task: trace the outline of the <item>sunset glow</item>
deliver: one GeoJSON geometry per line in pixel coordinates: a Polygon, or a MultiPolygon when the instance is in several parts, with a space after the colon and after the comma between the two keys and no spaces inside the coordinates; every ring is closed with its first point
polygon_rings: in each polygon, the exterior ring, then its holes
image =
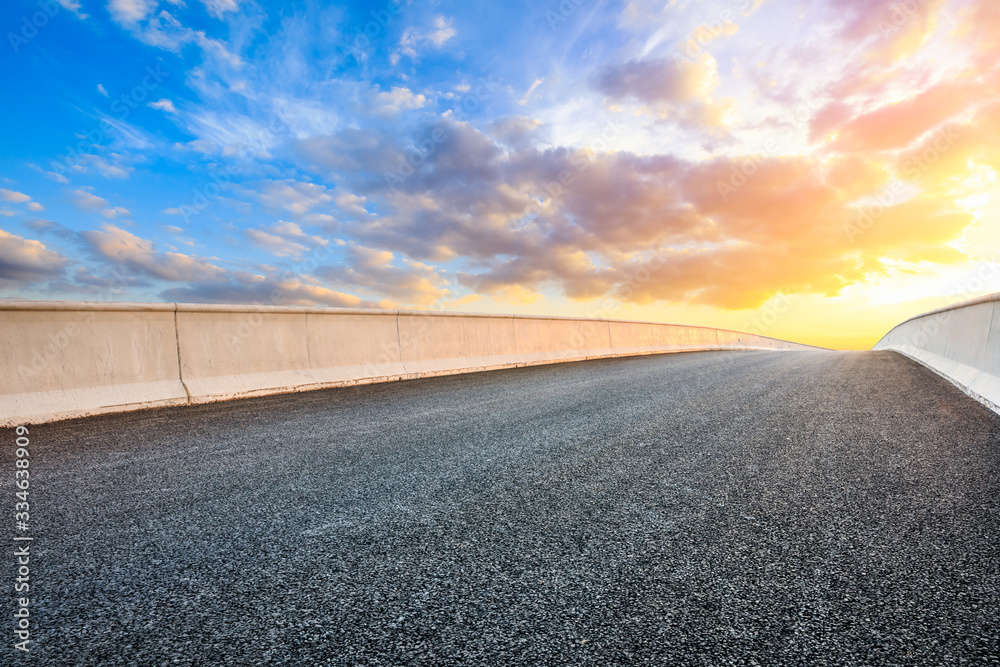
{"type": "Polygon", "coordinates": [[[1000,290],[1000,4],[994,0],[690,0],[607,2],[592,0],[510,3],[378,2],[341,5],[243,0],[16,0],[3,6],[6,147],[0,156],[0,298],[322,305],[588,316],[717,326],[834,348],[867,349],[895,324],[922,311],[1000,290]]]}

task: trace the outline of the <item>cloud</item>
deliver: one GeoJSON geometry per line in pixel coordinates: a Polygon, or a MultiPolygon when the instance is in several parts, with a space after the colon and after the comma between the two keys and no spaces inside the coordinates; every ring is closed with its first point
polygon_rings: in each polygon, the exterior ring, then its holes
{"type": "Polygon", "coordinates": [[[337,285],[341,285],[356,290],[360,289],[389,299],[394,302],[382,305],[395,305],[400,302],[410,305],[430,305],[451,294],[445,286],[442,272],[427,264],[403,260],[403,266],[397,266],[392,252],[351,244],[344,249],[345,255],[343,263],[335,266],[325,266],[314,271],[317,275],[337,285]]]}
{"type": "Polygon", "coordinates": [[[869,60],[891,63],[917,52],[938,27],[937,14],[947,4],[948,0],[914,0],[910,2],[900,2],[896,0],[832,0],[832,9],[845,18],[840,37],[848,41],[867,44],[866,55],[869,60]]]}
{"type": "MultiPolygon", "coordinates": [[[[895,0],[833,0],[806,19],[772,5],[758,21],[743,21],[734,3],[731,21],[710,4],[632,0],[624,6],[593,5],[529,53],[517,40],[488,56],[505,80],[499,94],[457,123],[459,108],[441,115],[441,104],[472,96],[474,43],[455,34],[459,21],[434,13],[411,25],[394,25],[374,40],[358,70],[342,68],[343,50],[317,48],[318,41],[354,33],[339,8],[284,16],[279,30],[262,34],[260,8],[234,0],[202,0],[202,4],[144,0],[109,0],[109,12],[123,29],[145,43],[174,51],[191,65],[182,76],[195,92],[177,109],[163,90],[142,102],[175,116],[185,137],[168,156],[195,167],[194,186],[204,186],[206,171],[221,163],[237,165],[229,208],[217,210],[225,229],[204,228],[199,243],[241,240],[271,253],[274,266],[231,265],[215,257],[180,254],[120,229],[128,212],[85,188],[69,191],[75,206],[120,222],[79,236],[102,262],[131,262],[144,279],[167,280],[174,298],[267,301],[278,287],[297,302],[348,304],[379,302],[426,304],[460,297],[451,290],[470,290],[519,304],[555,293],[570,299],[614,298],[639,303],[661,300],[737,309],[763,302],[776,291],[832,294],[922,257],[941,264],[962,261],[974,195],[982,197],[998,159],[996,116],[983,105],[995,98],[998,11],[978,0],[961,5],[962,27],[943,29],[940,0],[920,0],[913,15],[880,27],[901,5],[895,0]],[[593,129],[611,117],[626,128],[597,150],[593,129]],[[396,67],[397,78],[385,79],[386,58],[425,59],[430,67],[396,67]],[[665,57],[691,38],[702,51],[694,60],[665,57]],[[816,101],[801,118],[789,118],[789,104],[808,97],[816,101]],[[332,252],[328,263],[282,271],[322,252],[332,252]],[[947,151],[934,148],[940,132],[950,132],[947,151]],[[201,20],[209,34],[186,27],[189,18],[201,20]],[[429,54],[458,45],[453,57],[429,54]],[[319,234],[337,233],[326,246],[319,234]],[[701,48],[709,42],[718,62],[701,48]]],[[[78,162],[92,176],[121,177],[171,143],[142,133],[145,149],[118,145],[78,162]]],[[[23,218],[29,199],[3,208],[23,218]]],[[[147,111],[136,122],[163,120],[147,111]]]]}
{"type": "Polygon", "coordinates": [[[226,13],[235,12],[239,10],[239,0],[202,0],[208,13],[215,18],[222,19],[226,13]]]}
{"type": "MultiPolygon", "coordinates": [[[[422,166],[393,187],[366,171],[379,163],[357,157],[370,151],[359,143],[356,155],[349,144],[332,159],[333,169],[350,163],[360,170],[340,173],[370,198],[381,202],[378,218],[345,225],[347,231],[367,247],[421,261],[460,261],[467,266],[456,274],[464,287],[503,298],[557,289],[572,300],[609,296],[639,303],[660,300],[733,308],[756,307],[778,292],[836,294],[846,286],[886,272],[885,259],[910,260],[923,254],[942,262],[960,261],[962,253],[937,250],[957,240],[974,219],[943,195],[913,193],[895,198],[867,223],[864,216],[891,176],[889,165],[858,155],[803,157],[744,154],[694,161],[663,155],[644,156],[536,146],[525,140],[502,144],[469,124],[441,121],[434,125],[445,139],[424,157],[422,166]],[[654,276],[637,282],[635,275],[654,276]]],[[[326,278],[366,285],[359,275],[390,263],[389,257],[356,251],[350,265],[322,274],[326,278]]],[[[498,133],[506,137],[519,124],[515,121],[498,133]]],[[[984,119],[977,131],[991,132],[984,119]]],[[[385,153],[398,151],[386,141],[385,153]]],[[[389,289],[371,283],[369,289],[389,289]]]]}
{"type": "Polygon", "coordinates": [[[83,20],[90,17],[86,14],[81,12],[81,3],[77,0],[57,0],[58,3],[64,8],[76,14],[79,19],[83,20]]]}
{"type": "Polygon", "coordinates": [[[492,136],[500,142],[515,149],[528,147],[531,142],[537,138],[539,128],[542,126],[542,121],[526,116],[504,116],[493,120],[490,128],[492,136]]]}
{"type": "Polygon", "coordinates": [[[428,103],[425,96],[421,94],[415,94],[406,87],[393,87],[388,91],[380,91],[375,94],[375,109],[376,113],[397,115],[402,112],[422,108],[428,103]]]}
{"type": "Polygon", "coordinates": [[[431,45],[438,50],[448,41],[457,34],[452,25],[452,19],[439,15],[434,18],[431,26],[424,30],[420,30],[415,27],[408,27],[403,33],[400,40],[398,50],[391,58],[392,65],[399,61],[399,53],[415,59],[419,57],[418,48],[422,45],[431,45]]]}
{"type": "Polygon", "coordinates": [[[258,229],[250,229],[245,232],[253,244],[273,254],[280,257],[300,256],[308,251],[307,247],[283,237],[258,229]]]}
{"type": "Polygon", "coordinates": [[[712,91],[716,84],[716,74],[713,60],[705,59],[694,62],[669,58],[635,60],[615,65],[606,65],[599,69],[594,81],[597,90],[608,96],[617,100],[632,98],[648,104],[666,103],[681,104],[703,97],[712,91]]]}
{"type": "Polygon", "coordinates": [[[634,31],[641,31],[648,30],[649,26],[664,22],[675,9],[671,3],[667,3],[657,0],[626,0],[618,19],[618,27],[634,31]]]}
{"type": "Polygon", "coordinates": [[[368,175],[377,174],[377,181],[384,182],[384,172],[394,170],[404,158],[403,146],[396,143],[390,137],[376,129],[347,128],[333,134],[312,137],[297,141],[293,145],[295,150],[306,163],[324,173],[335,172],[343,172],[368,175]]]}
{"type": "Polygon", "coordinates": [[[290,238],[294,238],[316,245],[325,246],[329,242],[321,237],[309,235],[303,231],[299,225],[293,222],[279,221],[269,228],[271,232],[290,238]]]}
{"type": "Polygon", "coordinates": [[[102,212],[103,217],[110,219],[115,218],[119,216],[130,216],[131,214],[129,210],[123,207],[111,207],[105,208],[102,212]]]}
{"type": "Polygon", "coordinates": [[[731,99],[716,100],[711,96],[718,84],[717,63],[711,56],[706,54],[694,61],[671,58],[636,60],[600,67],[592,80],[594,88],[605,95],[611,104],[636,101],[651,108],[664,120],[674,121],[683,127],[716,133],[727,124],[736,103],[731,99]]]}
{"type": "Polygon", "coordinates": [[[22,203],[31,201],[31,197],[23,193],[0,188],[0,200],[13,203],[22,203]]]}
{"type": "Polygon", "coordinates": [[[101,84],[97,84],[97,88],[98,92],[102,94],[103,96],[108,97],[108,93],[104,86],[101,84]]]}
{"type": "Polygon", "coordinates": [[[988,70],[995,64],[997,55],[1000,49],[996,36],[1000,33],[1000,5],[994,2],[980,0],[963,9],[962,22],[956,31],[956,39],[973,43],[978,49],[977,57],[978,63],[983,70],[988,70]]]}
{"type": "Polygon", "coordinates": [[[440,48],[446,42],[452,38],[456,33],[452,26],[452,19],[438,15],[434,20],[432,28],[427,35],[427,39],[437,47],[440,48]]]}
{"type": "MultiPolygon", "coordinates": [[[[341,190],[335,197],[335,202],[340,209],[347,214],[358,220],[368,219],[371,215],[366,208],[367,201],[365,197],[354,194],[356,193],[341,190]]],[[[331,216],[324,216],[323,223],[328,226],[333,220],[331,216]]],[[[306,219],[309,219],[307,215],[306,219]]]]}
{"type": "MultiPolygon", "coordinates": [[[[39,203],[31,200],[29,195],[19,192],[6,189],[0,188],[0,201],[18,204],[25,204],[27,210],[35,212],[45,210],[45,207],[39,203]]],[[[3,216],[13,216],[17,214],[16,210],[4,208],[0,212],[3,216]]]]}
{"type": "Polygon", "coordinates": [[[248,194],[255,195],[269,210],[276,211],[284,210],[296,216],[302,216],[317,207],[329,205],[334,199],[324,186],[313,183],[287,179],[282,181],[269,181],[261,184],[257,192],[248,192],[248,194]]]}
{"type": "MultiPolygon", "coordinates": [[[[128,178],[131,168],[115,163],[113,163],[99,156],[87,155],[89,163],[95,167],[100,174],[108,178],[128,178]]],[[[114,155],[116,159],[121,156],[114,155]]]]}
{"type": "MultiPolygon", "coordinates": [[[[195,44],[201,49],[207,60],[214,60],[236,68],[242,64],[238,56],[230,52],[224,43],[208,36],[204,31],[191,29],[185,26],[166,10],[159,10],[159,0],[110,0],[107,7],[114,21],[130,32],[143,43],[177,53],[187,44],[195,44]]],[[[226,12],[237,6],[235,0],[207,0],[206,8],[209,13],[219,18],[226,12]]],[[[166,0],[171,4],[185,6],[182,0],[166,0]]]]}
{"type": "MultiPolygon", "coordinates": [[[[58,164],[57,168],[64,171],[67,167],[77,174],[87,174],[92,169],[96,170],[99,174],[107,178],[124,179],[129,177],[133,168],[125,163],[129,158],[119,152],[110,152],[108,158],[94,154],[82,152],[74,156],[72,162],[58,164]]],[[[67,177],[62,174],[52,171],[43,171],[49,178],[57,182],[65,184],[70,183],[67,177]]],[[[147,150],[153,147],[149,143],[136,146],[124,146],[121,148],[147,150]]],[[[116,132],[116,137],[121,138],[125,136],[116,132]]]]}
{"type": "Polygon", "coordinates": [[[69,263],[69,260],[57,252],[48,249],[39,241],[27,239],[0,230],[0,287],[17,287],[25,283],[42,281],[59,277],[69,263]]]}
{"type": "Polygon", "coordinates": [[[832,149],[844,152],[867,152],[902,148],[950,118],[965,110],[981,96],[983,87],[968,83],[945,82],[934,86],[910,98],[884,105],[870,112],[853,117],[836,129],[837,137],[832,143],[832,149]]]}
{"type": "Polygon", "coordinates": [[[154,102],[149,102],[148,106],[152,108],[164,111],[164,112],[173,114],[176,113],[176,109],[172,101],[168,99],[161,99],[154,102]]]}
{"type": "Polygon", "coordinates": [[[489,270],[478,274],[460,273],[459,280],[463,285],[480,293],[488,294],[502,301],[521,304],[532,303],[538,299],[541,286],[559,284],[569,298],[586,299],[601,297],[612,288],[614,283],[614,273],[607,269],[599,269],[583,252],[568,250],[553,254],[546,258],[535,254],[512,258],[492,265],[489,270]]]}
{"type": "Polygon", "coordinates": [[[840,101],[834,101],[825,105],[817,111],[810,121],[809,132],[809,140],[815,142],[822,139],[828,135],[835,129],[850,119],[854,116],[854,110],[851,106],[840,101]]]}
{"type": "Polygon", "coordinates": [[[59,238],[64,239],[71,239],[75,238],[76,233],[62,225],[51,220],[39,219],[33,219],[27,223],[29,227],[44,234],[50,233],[59,238]]]}
{"type": "MultiPolygon", "coordinates": [[[[353,295],[337,291],[295,275],[266,275],[243,270],[236,271],[226,270],[201,257],[173,252],[162,252],[151,242],[107,223],[101,231],[90,230],[79,233],[79,237],[99,259],[109,263],[119,271],[149,278],[183,284],[165,290],[159,295],[166,300],[197,302],[232,303],[267,303],[293,305],[312,305],[351,306],[374,305],[353,295]]],[[[286,233],[295,233],[296,228],[281,224],[275,228],[286,233]]]]}
{"type": "Polygon", "coordinates": [[[117,22],[124,25],[134,25],[146,19],[156,8],[157,4],[157,0],[109,0],[107,8],[113,19],[117,22]]]}
{"type": "Polygon", "coordinates": [[[311,248],[327,246],[328,240],[307,234],[296,223],[283,221],[279,221],[270,227],[245,230],[247,237],[256,245],[279,257],[298,257],[308,252],[311,248]]]}
{"type": "Polygon", "coordinates": [[[544,81],[544,77],[541,77],[534,80],[532,84],[525,93],[523,97],[519,101],[518,99],[518,104],[523,105],[527,104],[529,99],[535,91],[544,81]]]}
{"type": "Polygon", "coordinates": [[[104,224],[102,231],[90,230],[82,232],[78,235],[97,256],[118,265],[122,265],[132,272],[167,281],[182,282],[218,279],[224,277],[226,272],[222,269],[201,258],[172,252],[159,252],[152,242],[138,237],[111,224],[104,224]]]}
{"type": "Polygon", "coordinates": [[[284,278],[239,272],[223,280],[203,283],[195,282],[186,286],[170,288],[159,295],[165,300],[183,302],[315,306],[320,305],[335,307],[373,307],[377,305],[353,295],[330,289],[324,286],[297,278],[284,278]]]}
{"type": "Polygon", "coordinates": [[[94,211],[107,208],[111,205],[107,200],[91,193],[89,188],[85,187],[71,191],[70,193],[73,197],[73,204],[78,208],[88,211],[94,211]]]}
{"type": "Polygon", "coordinates": [[[963,192],[962,184],[980,165],[1000,172],[1000,102],[993,102],[978,109],[969,122],[951,122],[895,156],[892,164],[901,177],[919,186],[926,192],[944,194],[954,191],[963,192]]]}

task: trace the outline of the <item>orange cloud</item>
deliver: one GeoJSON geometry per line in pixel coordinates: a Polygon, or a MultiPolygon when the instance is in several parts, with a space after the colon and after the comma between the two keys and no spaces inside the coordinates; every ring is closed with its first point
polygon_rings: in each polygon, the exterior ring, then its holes
{"type": "Polygon", "coordinates": [[[887,150],[905,147],[922,135],[952,117],[966,109],[982,95],[982,87],[973,83],[957,82],[945,82],[934,86],[911,98],[886,105],[868,113],[856,117],[837,128],[837,136],[832,145],[833,150],[844,152],[865,152],[887,150]]]}
{"type": "Polygon", "coordinates": [[[834,8],[848,18],[841,35],[848,40],[868,43],[866,54],[870,60],[890,63],[910,55],[917,51],[937,28],[939,11],[947,4],[948,0],[834,0],[834,8]]]}
{"type": "Polygon", "coordinates": [[[879,190],[888,182],[890,175],[887,165],[879,160],[863,154],[836,155],[826,160],[826,168],[825,177],[827,184],[841,192],[847,200],[855,200],[873,191],[879,190]]]}
{"type": "Polygon", "coordinates": [[[989,166],[1000,171],[1000,100],[977,110],[970,122],[947,124],[915,146],[899,154],[895,166],[901,177],[917,184],[929,191],[946,190],[949,184],[968,175],[974,164],[989,166]]]}
{"type": "MultiPolygon", "coordinates": [[[[732,309],[756,307],[778,292],[832,294],[887,269],[882,259],[956,262],[965,256],[941,245],[957,240],[974,218],[958,209],[946,195],[918,195],[898,181],[895,190],[883,193],[896,166],[858,152],[821,158],[750,155],[692,162],[670,157],[523,148],[508,152],[483,150],[475,174],[459,168],[446,145],[431,159],[427,175],[415,174],[394,200],[400,211],[380,219],[377,227],[356,228],[358,235],[377,234],[380,242],[414,251],[419,242],[430,253],[448,249],[452,256],[477,257],[473,268],[458,275],[462,285],[483,294],[503,295],[516,288],[536,293],[555,286],[571,299],[592,299],[608,295],[637,304],[659,299],[732,309]],[[432,186],[452,177],[463,184],[454,191],[432,186]],[[476,193],[474,210],[469,210],[469,192],[476,193]],[[544,204],[534,206],[541,186],[544,204]]],[[[467,135],[458,145],[477,145],[480,140],[467,135]]],[[[475,134],[470,127],[453,130],[475,134]]]]}

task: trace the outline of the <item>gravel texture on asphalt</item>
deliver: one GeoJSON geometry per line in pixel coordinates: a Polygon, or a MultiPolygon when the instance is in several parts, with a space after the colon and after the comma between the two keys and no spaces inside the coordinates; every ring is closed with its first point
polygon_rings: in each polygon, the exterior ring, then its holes
{"type": "MultiPolygon", "coordinates": [[[[712,352],[601,360],[339,389],[93,418],[31,427],[31,655],[17,654],[10,633],[0,663],[45,665],[579,665],[852,665],[997,664],[1000,646],[1000,418],[933,373],[893,352],[712,352]]],[[[14,433],[4,428],[0,457],[5,503],[14,509],[14,433]]],[[[12,589],[16,565],[9,554],[2,568],[12,589]]]]}

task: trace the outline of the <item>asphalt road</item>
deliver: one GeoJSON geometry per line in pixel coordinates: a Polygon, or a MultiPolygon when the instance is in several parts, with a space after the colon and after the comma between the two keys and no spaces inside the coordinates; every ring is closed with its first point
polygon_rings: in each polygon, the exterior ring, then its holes
{"type": "MultiPolygon", "coordinates": [[[[682,664],[843,665],[998,663],[1000,642],[1000,419],[918,364],[890,352],[839,353],[710,352],[563,364],[93,418],[31,428],[31,655],[19,655],[9,632],[0,657],[2,664],[71,665],[682,664]]],[[[13,506],[13,431],[0,430],[4,503],[13,506]]],[[[0,562],[8,614],[13,614],[14,556],[0,562]]]]}

